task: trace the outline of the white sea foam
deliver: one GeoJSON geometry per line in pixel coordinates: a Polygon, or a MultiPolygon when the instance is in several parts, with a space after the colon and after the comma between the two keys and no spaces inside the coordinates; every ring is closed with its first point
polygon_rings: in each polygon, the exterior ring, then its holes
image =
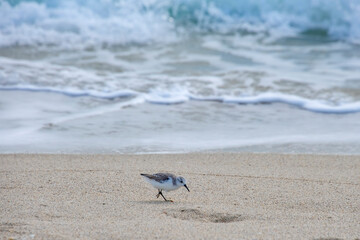
{"type": "MultiPolygon", "coordinates": [[[[330,103],[323,100],[315,99],[309,99],[299,96],[280,93],[276,93],[268,92],[253,96],[205,96],[195,95],[186,89],[182,88],[173,88],[165,90],[160,88],[154,89],[147,93],[143,93],[130,90],[123,90],[111,92],[103,92],[99,91],[70,89],[66,90],[62,89],[37,87],[33,86],[21,86],[11,87],[8,86],[4,87],[0,87],[0,91],[19,91],[48,92],[60,94],[72,97],[87,97],[107,99],[122,98],[130,98],[135,96],[142,101],[136,100],[137,104],[145,102],[145,101],[154,104],[161,104],[168,105],[185,103],[188,101],[213,101],[226,103],[245,104],[261,104],[282,103],[297,107],[301,109],[313,112],[323,113],[344,114],[360,112],[360,102],[336,103],[330,103]]],[[[116,105],[110,109],[117,109],[116,105]]]]}
{"type": "Polygon", "coordinates": [[[188,93],[189,92],[184,89],[180,88],[174,88],[167,91],[165,91],[161,89],[153,89],[148,95],[147,93],[145,98],[147,102],[157,104],[166,104],[164,105],[178,104],[183,103],[189,100],[188,93]]]}
{"type": "Polygon", "coordinates": [[[67,96],[74,97],[89,97],[98,98],[109,99],[120,98],[131,97],[136,95],[138,94],[134,91],[130,90],[125,90],[110,92],[103,92],[91,90],[87,90],[67,89],[61,89],[50,87],[39,87],[28,85],[29,86],[22,85],[18,86],[0,86],[0,90],[9,91],[23,91],[42,92],[46,92],[62,94],[67,96]]]}
{"type": "Polygon", "coordinates": [[[346,103],[335,105],[331,105],[322,101],[318,100],[312,100],[296,96],[277,93],[265,93],[255,96],[233,97],[226,97],[222,100],[226,103],[250,104],[273,103],[283,103],[298,107],[309,111],[323,113],[333,113],[338,114],[353,113],[360,112],[360,102],[346,103]]]}

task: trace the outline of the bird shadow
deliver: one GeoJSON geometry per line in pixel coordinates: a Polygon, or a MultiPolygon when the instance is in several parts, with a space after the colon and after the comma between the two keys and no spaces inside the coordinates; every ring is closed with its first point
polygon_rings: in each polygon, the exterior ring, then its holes
{"type": "Polygon", "coordinates": [[[175,204],[177,203],[168,201],[152,200],[148,200],[146,201],[133,201],[131,202],[142,204],[151,204],[158,205],[171,204],[175,204]]]}

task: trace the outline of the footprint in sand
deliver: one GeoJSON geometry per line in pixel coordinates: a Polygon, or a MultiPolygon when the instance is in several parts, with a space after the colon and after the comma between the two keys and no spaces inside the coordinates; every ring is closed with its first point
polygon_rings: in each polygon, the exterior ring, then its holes
{"type": "Polygon", "coordinates": [[[239,214],[214,213],[208,213],[195,209],[181,209],[179,210],[170,210],[164,211],[165,214],[172,217],[184,220],[192,220],[204,222],[223,223],[227,223],[239,221],[243,221],[247,218],[239,214]]]}

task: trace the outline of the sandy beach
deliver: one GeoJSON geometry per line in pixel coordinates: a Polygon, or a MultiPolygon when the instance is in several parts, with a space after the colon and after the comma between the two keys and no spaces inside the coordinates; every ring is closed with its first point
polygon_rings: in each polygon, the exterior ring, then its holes
{"type": "Polygon", "coordinates": [[[360,238],[360,156],[287,155],[267,154],[220,154],[197,154],[107,155],[70,155],[18,154],[0,155],[0,189],[1,193],[0,208],[0,239],[6,239],[356,239],[360,238]],[[158,172],[170,172],[186,177],[191,193],[187,192],[185,188],[163,194],[174,202],[165,202],[160,198],[156,198],[156,190],[143,180],[139,173],[155,173],[158,172]]]}

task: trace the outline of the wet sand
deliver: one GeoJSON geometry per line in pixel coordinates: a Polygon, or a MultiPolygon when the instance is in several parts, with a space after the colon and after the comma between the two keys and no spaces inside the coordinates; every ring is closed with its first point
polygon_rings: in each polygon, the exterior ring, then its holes
{"type": "Polygon", "coordinates": [[[193,154],[115,155],[70,155],[18,154],[0,155],[0,189],[1,193],[0,208],[0,239],[334,239],[360,239],[360,156],[251,154],[216,154],[193,154]],[[141,178],[140,173],[154,173],[166,171],[181,175],[187,179],[190,193],[184,188],[164,194],[167,198],[172,199],[173,203],[164,201],[155,197],[157,191],[141,178]]]}

